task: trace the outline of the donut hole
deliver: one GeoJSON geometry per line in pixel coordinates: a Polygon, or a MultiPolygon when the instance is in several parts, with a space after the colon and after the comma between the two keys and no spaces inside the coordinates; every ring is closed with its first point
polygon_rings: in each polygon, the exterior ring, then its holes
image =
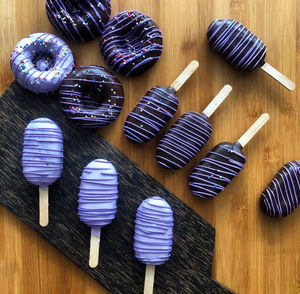
{"type": "Polygon", "coordinates": [[[108,93],[103,89],[102,89],[101,85],[91,85],[90,81],[85,83],[81,83],[80,87],[81,95],[81,104],[86,108],[91,108],[91,109],[100,107],[105,99],[105,98],[108,93]]]}
{"type": "Polygon", "coordinates": [[[68,1],[64,1],[65,9],[66,7],[66,12],[74,16],[84,16],[85,18],[85,14],[84,13],[91,10],[91,5],[90,7],[89,1],[83,0],[66,0],[68,1]]]}
{"type": "Polygon", "coordinates": [[[40,71],[46,71],[50,70],[53,66],[55,62],[55,59],[52,53],[50,52],[39,51],[35,53],[32,59],[32,62],[35,68],[40,71]]]}

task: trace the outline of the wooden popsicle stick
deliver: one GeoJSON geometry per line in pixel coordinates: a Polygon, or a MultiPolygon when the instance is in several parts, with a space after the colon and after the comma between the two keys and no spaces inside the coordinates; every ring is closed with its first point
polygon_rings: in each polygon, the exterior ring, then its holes
{"type": "Polygon", "coordinates": [[[193,60],[184,70],[177,78],[172,84],[171,87],[176,91],[174,92],[178,92],[178,91],[183,85],[191,76],[199,66],[199,62],[195,60],[193,60]]]}
{"type": "Polygon", "coordinates": [[[261,115],[247,131],[239,138],[237,142],[243,147],[249,142],[264,125],[269,119],[270,118],[269,114],[265,113],[261,115]]]}
{"type": "Polygon", "coordinates": [[[232,90],[232,87],[229,85],[225,85],[219,92],[215,97],[204,110],[202,113],[204,114],[209,118],[221,104],[228,96],[232,90]]]}
{"type": "Polygon", "coordinates": [[[101,232],[101,228],[99,227],[91,227],[90,247],[89,265],[92,269],[93,268],[97,267],[99,259],[99,253],[101,232]]]}
{"type": "Polygon", "coordinates": [[[284,86],[288,89],[290,90],[294,90],[295,89],[295,85],[294,82],[293,82],[281,73],[269,64],[267,63],[265,63],[261,68],[273,78],[284,86]]]}
{"type": "Polygon", "coordinates": [[[155,271],[155,265],[147,264],[146,267],[145,275],[144,288],[144,294],[152,294],[153,292],[154,281],[155,271]]]}
{"type": "Polygon", "coordinates": [[[49,215],[48,211],[49,207],[48,200],[48,186],[42,187],[43,186],[39,186],[39,220],[40,226],[44,227],[48,225],[49,221],[49,215]]]}

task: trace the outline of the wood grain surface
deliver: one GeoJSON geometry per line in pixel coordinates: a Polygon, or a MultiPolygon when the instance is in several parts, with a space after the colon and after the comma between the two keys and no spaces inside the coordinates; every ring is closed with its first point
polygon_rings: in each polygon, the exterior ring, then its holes
{"type": "MultiPolygon", "coordinates": [[[[213,0],[209,1],[195,0],[112,0],[112,16],[121,10],[135,9],[148,13],[160,27],[164,36],[164,52],[159,62],[143,76],[129,79],[122,77],[126,99],[123,111],[117,122],[98,132],[211,223],[216,229],[216,242],[213,277],[238,293],[300,293],[300,209],[285,219],[272,219],[262,214],[257,204],[260,193],[273,176],[286,161],[300,158],[299,104],[296,99],[299,86],[300,56],[299,50],[300,42],[300,2],[296,0],[213,0]],[[233,93],[211,118],[214,129],[213,136],[194,161],[185,168],[175,172],[167,172],[155,163],[155,140],[143,146],[137,146],[128,142],[122,133],[122,125],[128,113],[148,89],[155,85],[170,85],[178,74],[191,59],[199,59],[200,67],[195,75],[179,92],[180,104],[176,117],[190,110],[201,111],[225,83],[233,86],[233,93]],[[289,92],[260,70],[245,75],[236,71],[226,64],[208,48],[205,33],[209,23],[216,18],[233,18],[242,22],[264,41],[268,48],[266,60],[296,82],[296,91],[289,92]],[[268,124],[247,146],[244,151],[248,161],[245,168],[218,198],[211,201],[200,200],[192,195],[187,185],[187,176],[202,156],[219,141],[235,141],[262,112],[268,112],[271,118],[268,124]]],[[[83,293],[87,294],[108,293],[104,288],[84,273],[44,240],[5,209],[0,207],[0,293],[32,293],[83,293]]],[[[17,41],[33,32],[45,31],[55,33],[45,14],[44,1],[32,0],[0,0],[1,49],[0,54],[0,88],[2,93],[14,78],[9,68],[9,55],[17,41]]],[[[92,64],[105,65],[99,51],[98,39],[86,44],[70,43],[78,65],[92,64]]]]}

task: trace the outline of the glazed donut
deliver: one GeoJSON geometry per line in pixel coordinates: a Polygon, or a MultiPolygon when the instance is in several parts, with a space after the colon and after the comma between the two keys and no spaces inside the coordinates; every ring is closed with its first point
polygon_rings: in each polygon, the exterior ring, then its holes
{"type": "Polygon", "coordinates": [[[161,32],[149,16],[137,11],[125,11],[118,14],[108,22],[103,32],[101,40],[101,52],[106,62],[113,70],[126,76],[140,75],[150,68],[160,57],[163,49],[161,32]]]}
{"type": "Polygon", "coordinates": [[[10,61],[11,69],[17,81],[24,87],[36,93],[48,93],[58,89],[66,76],[71,72],[74,66],[74,58],[72,52],[66,43],[57,36],[47,33],[34,33],[18,42],[11,54],[11,59],[10,61]]]}
{"type": "Polygon", "coordinates": [[[102,34],[105,24],[109,21],[111,10],[111,5],[110,0],[46,0],[46,11],[50,22],[60,33],[73,40],[85,42],[94,39],[102,34]]]}
{"type": "Polygon", "coordinates": [[[64,81],[59,91],[61,103],[65,112],[69,118],[76,121],[82,127],[90,128],[103,127],[114,121],[122,110],[124,99],[123,87],[117,77],[102,67],[89,65],[91,66],[81,66],[73,71],[64,81]]]}

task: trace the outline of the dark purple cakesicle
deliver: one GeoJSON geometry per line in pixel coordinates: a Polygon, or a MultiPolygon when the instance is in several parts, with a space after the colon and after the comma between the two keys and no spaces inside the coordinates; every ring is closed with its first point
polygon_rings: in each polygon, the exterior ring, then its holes
{"type": "Polygon", "coordinates": [[[144,143],[148,141],[154,137],[165,125],[173,116],[177,110],[178,104],[178,98],[174,95],[176,94],[175,90],[171,87],[167,88],[163,87],[152,87],[146,94],[129,114],[124,124],[124,131],[125,135],[130,141],[138,143],[144,143]]]}
{"type": "Polygon", "coordinates": [[[78,123],[80,126],[90,128],[103,127],[114,121],[122,110],[124,99],[124,95],[122,85],[116,76],[106,70],[102,67],[89,65],[91,66],[81,66],[75,69],[64,81],[60,89],[60,100],[64,111],[68,117],[78,123]]]}
{"type": "Polygon", "coordinates": [[[164,136],[160,141],[157,147],[157,162],[164,167],[172,170],[184,167],[199,151],[209,139],[212,133],[212,127],[208,120],[207,116],[205,114],[196,112],[189,112],[180,117],[164,136]]]}
{"type": "Polygon", "coordinates": [[[126,76],[133,76],[142,74],[158,61],[161,55],[163,48],[163,44],[161,32],[151,18],[145,14],[137,11],[123,11],[112,18],[107,24],[103,32],[101,40],[101,52],[106,63],[115,71],[126,76]]]}
{"type": "Polygon", "coordinates": [[[207,199],[213,197],[217,196],[217,194],[225,189],[225,188],[231,181],[244,167],[246,160],[245,156],[242,153],[242,149],[239,143],[234,144],[226,142],[217,145],[206,155],[194,169],[189,178],[189,185],[194,195],[207,199]]]}
{"type": "Polygon", "coordinates": [[[111,5],[110,0],[46,0],[46,11],[50,22],[60,33],[73,40],[85,42],[96,38],[101,35],[107,22],[109,21],[111,10],[111,5]]]}
{"type": "Polygon", "coordinates": [[[241,71],[251,71],[258,67],[260,67],[264,64],[264,60],[267,49],[263,42],[250,31],[240,23],[234,20],[227,19],[223,20],[217,19],[209,26],[207,33],[208,42],[212,49],[221,55],[225,60],[236,68],[241,71]]]}
{"type": "Polygon", "coordinates": [[[279,171],[268,185],[261,195],[260,200],[260,207],[268,216],[283,217],[290,215],[299,205],[300,199],[300,161],[296,160],[296,161],[287,162],[279,171]]]}

